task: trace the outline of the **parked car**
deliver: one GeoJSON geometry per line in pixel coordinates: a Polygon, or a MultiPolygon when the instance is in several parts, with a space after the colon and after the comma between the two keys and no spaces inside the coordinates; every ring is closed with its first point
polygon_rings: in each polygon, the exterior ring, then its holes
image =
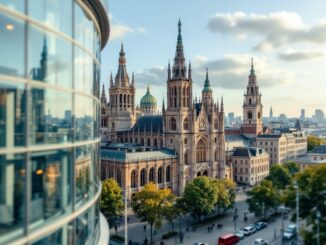
{"type": "Polygon", "coordinates": [[[218,245],[231,245],[235,244],[239,242],[240,238],[234,234],[230,233],[226,233],[228,234],[225,234],[219,237],[218,241],[218,245]]]}
{"type": "Polygon", "coordinates": [[[283,233],[283,238],[289,240],[296,236],[296,225],[292,224],[288,225],[288,226],[283,233]]]}
{"type": "Polygon", "coordinates": [[[245,235],[244,234],[243,230],[239,230],[235,232],[235,235],[241,239],[243,239],[245,235]]]}
{"type": "Polygon", "coordinates": [[[248,236],[256,232],[256,230],[254,226],[255,225],[251,225],[249,226],[248,226],[243,229],[244,235],[248,236]]]}
{"type": "Polygon", "coordinates": [[[210,244],[200,242],[196,242],[196,243],[193,244],[195,245],[208,245],[210,244]]]}
{"type": "Polygon", "coordinates": [[[256,222],[258,223],[254,223],[256,224],[254,225],[256,229],[256,230],[260,230],[266,227],[267,225],[267,223],[265,222],[256,222]]]}
{"type": "Polygon", "coordinates": [[[268,245],[269,244],[268,241],[265,240],[261,238],[257,238],[257,240],[256,238],[253,244],[256,245],[268,245]]]}

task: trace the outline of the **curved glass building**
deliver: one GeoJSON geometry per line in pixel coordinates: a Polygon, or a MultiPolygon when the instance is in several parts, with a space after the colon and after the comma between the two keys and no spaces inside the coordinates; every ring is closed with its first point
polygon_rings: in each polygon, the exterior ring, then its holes
{"type": "Polygon", "coordinates": [[[0,244],[97,244],[103,234],[100,230],[99,198],[101,189],[99,167],[99,118],[100,104],[99,95],[100,73],[100,52],[107,42],[109,34],[109,23],[105,4],[99,0],[0,0],[0,244]]]}

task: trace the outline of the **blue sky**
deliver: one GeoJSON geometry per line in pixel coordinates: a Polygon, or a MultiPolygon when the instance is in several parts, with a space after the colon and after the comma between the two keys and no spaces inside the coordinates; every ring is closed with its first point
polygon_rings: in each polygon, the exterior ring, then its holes
{"type": "Polygon", "coordinates": [[[108,78],[111,70],[115,76],[117,69],[120,46],[123,41],[127,60],[127,70],[130,76],[135,71],[137,93],[136,97],[137,103],[145,93],[146,84],[150,85],[152,93],[157,99],[159,106],[166,95],[166,68],[168,61],[173,61],[177,35],[177,20],[181,18],[184,49],[187,63],[190,59],[193,67],[194,95],[200,97],[205,75],[205,68],[209,67],[209,74],[215,98],[219,100],[223,94],[226,112],[234,111],[238,115],[242,114],[243,92],[247,83],[247,77],[250,67],[250,57],[254,58],[257,77],[262,95],[262,100],[264,107],[264,116],[268,116],[269,108],[273,107],[274,114],[286,113],[290,116],[299,116],[301,108],[306,108],[306,115],[312,115],[317,107],[326,111],[326,17],[323,17],[326,10],[326,2],[321,0],[308,1],[298,0],[267,1],[257,0],[217,1],[209,0],[180,0],[176,1],[168,0],[161,1],[139,0],[108,0],[111,30],[110,40],[102,53],[102,81],[108,89],[108,78]]]}

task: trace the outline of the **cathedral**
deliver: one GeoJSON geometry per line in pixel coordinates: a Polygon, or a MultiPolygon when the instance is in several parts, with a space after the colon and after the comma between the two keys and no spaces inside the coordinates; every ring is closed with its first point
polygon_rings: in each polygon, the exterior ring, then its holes
{"type": "MultiPolygon", "coordinates": [[[[220,102],[214,99],[207,69],[203,84],[201,100],[193,100],[193,84],[191,64],[186,65],[181,29],[181,23],[179,19],[177,41],[175,55],[172,68],[168,63],[166,86],[166,106],[163,99],[162,113],[158,115],[156,99],[149,93],[151,88],[147,87],[147,92],[141,100],[140,107],[135,105],[136,82],[133,74],[130,80],[126,67],[126,58],[124,49],[122,44],[119,56],[119,64],[117,73],[114,80],[111,73],[108,102],[104,86],[101,97],[101,133],[103,141],[112,144],[128,146],[141,146],[157,150],[168,150],[176,156],[175,167],[171,167],[172,172],[164,175],[176,180],[176,186],[170,188],[177,189],[180,194],[188,181],[200,176],[208,176],[214,178],[222,178],[229,177],[229,169],[225,162],[224,108],[223,97],[220,102]]],[[[120,186],[132,186],[133,178],[139,179],[142,175],[141,170],[133,177],[132,170],[125,174],[125,178],[120,176],[120,181],[125,182],[120,186]],[[131,182],[127,183],[128,178],[131,182]]],[[[144,183],[148,172],[144,172],[144,183]]],[[[112,173],[115,177],[117,173],[112,173]]],[[[150,181],[151,176],[147,176],[150,181]]]]}

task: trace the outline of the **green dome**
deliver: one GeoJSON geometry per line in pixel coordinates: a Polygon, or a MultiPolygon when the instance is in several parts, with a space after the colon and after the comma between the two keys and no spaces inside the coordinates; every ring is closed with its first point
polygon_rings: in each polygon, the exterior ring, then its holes
{"type": "Polygon", "coordinates": [[[155,107],[157,106],[157,102],[155,97],[150,94],[149,86],[147,86],[147,93],[141,98],[140,103],[140,107],[155,107]]]}

